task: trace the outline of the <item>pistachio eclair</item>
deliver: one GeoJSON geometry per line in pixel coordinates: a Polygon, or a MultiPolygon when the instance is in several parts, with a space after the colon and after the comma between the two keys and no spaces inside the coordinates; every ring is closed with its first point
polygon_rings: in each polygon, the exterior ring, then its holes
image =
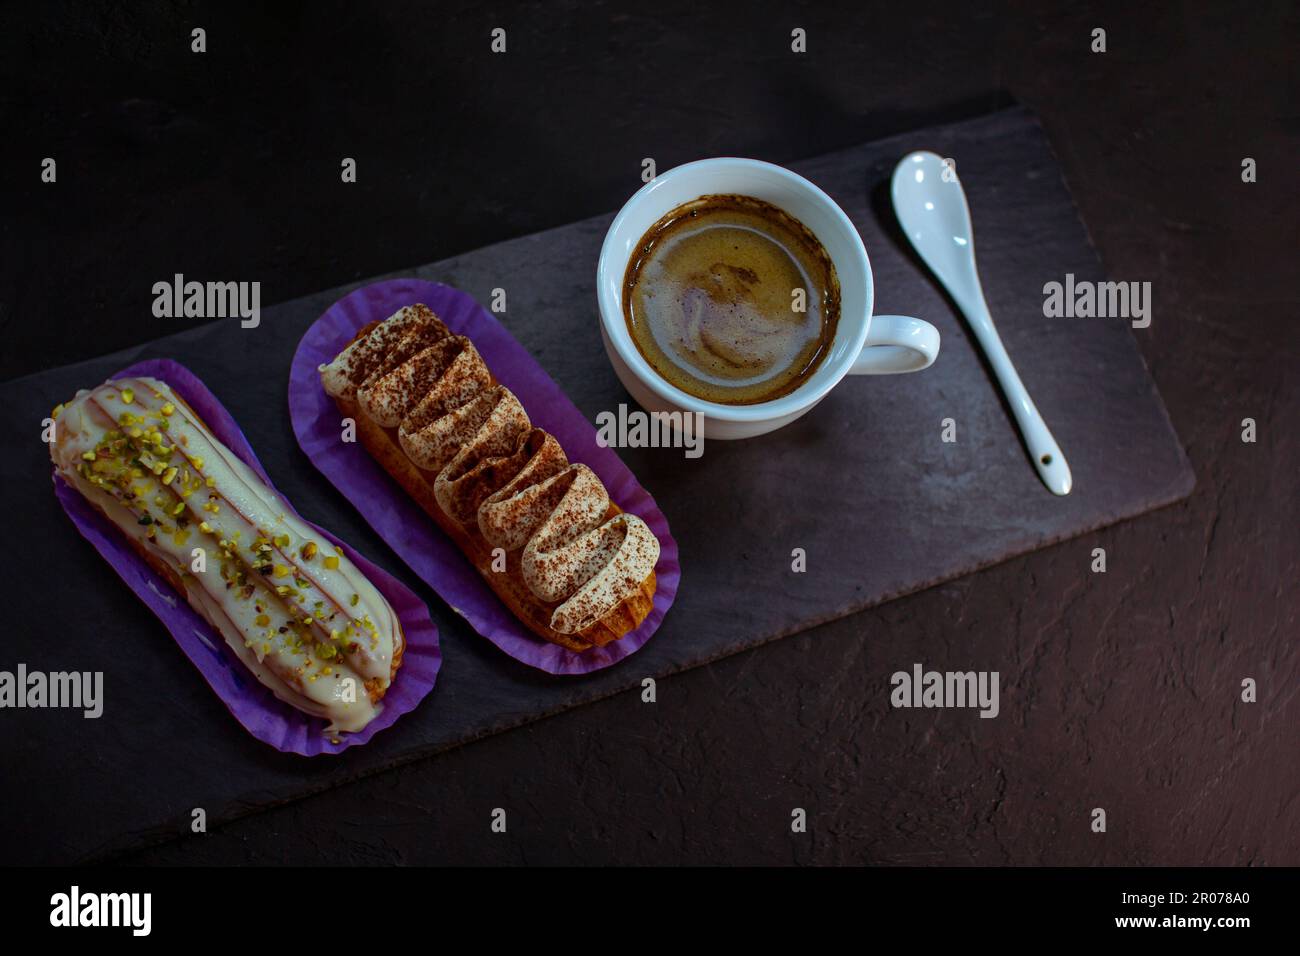
{"type": "Polygon", "coordinates": [[[380,712],[383,697],[401,663],[405,640],[396,614],[382,594],[342,552],[307,525],[247,465],[217,439],[196,413],[162,381],[141,377],[110,381],[55,409],[56,436],[50,451],[59,475],[120,528],[135,549],[214,627],[248,670],[279,699],[308,714],[330,721],[326,733],[361,730],[380,712]]]}

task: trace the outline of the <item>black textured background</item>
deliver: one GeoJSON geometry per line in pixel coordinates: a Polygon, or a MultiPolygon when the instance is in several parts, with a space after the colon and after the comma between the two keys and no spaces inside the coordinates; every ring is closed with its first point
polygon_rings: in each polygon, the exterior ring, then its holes
{"type": "Polygon", "coordinates": [[[1144,10],[1133,5],[1043,13],[1017,4],[978,12],[932,5],[574,5],[266,5],[245,9],[93,3],[4,12],[0,57],[3,194],[0,210],[0,375],[6,378],[153,338],[182,324],[149,315],[151,283],[169,274],[262,281],[264,305],[615,208],[638,183],[642,156],[665,168],[706,154],[741,153],[784,162],[1020,99],[1040,115],[1111,278],[1153,282],[1156,314],[1138,340],[1198,474],[1190,501],[661,683],[656,707],[626,694],[451,753],[129,857],[132,861],[1166,863],[1300,863],[1296,498],[1297,309],[1297,14],[1290,4],[1144,10]],[[1034,696],[1022,719],[981,721],[964,712],[889,710],[887,675],[913,662],[964,669],[989,660],[1034,696]],[[39,184],[40,157],[59,158],[59,186],[39,184]],[[510,835],[489,834],[488,813],[510,807],[510,835]],[[358,158],[359,184],[340,186],[340,157],[358,158]],[[1260,683],[1259,703],[1241,704],[1237,687],[1247,675],[1260,683]],[[506,27],[510,53],[488,53],[489,30],[506,27]],[[1109,574],[1087,573],[1092,548],[1108,549],[1109,574]],[[789,833],[792,806],[809,809],[809,833],[789,833]],[[189,53],[191,27],[208,29],[208,54],[189,53]],[[808,30],[809,53],[788,52],[793,26],[808,30]],[[1109,53],[1089,53],[1090,30],[1108,30],[1109,53]],[[1108,834],[1090,833],[1088,812],[1107,808],[1108,834]],[[1239,442],[1240,420],[1257,419],[1260,442],[1239,442]],[[1259,161],[1259,183],[1240,182],[1244,156],[1259,161]]]}

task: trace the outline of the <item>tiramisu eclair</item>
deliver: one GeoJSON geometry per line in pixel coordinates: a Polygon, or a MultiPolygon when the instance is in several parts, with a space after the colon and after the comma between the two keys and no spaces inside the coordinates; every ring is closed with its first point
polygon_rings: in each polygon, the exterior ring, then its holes
{"type": "Polygon", "coordinates": [[[241,460],[212,434],[194,411],[160,380],[141,377],[110,381],[90,391],[83,390],[54,413],[56,432],[50,453],[60,476],[114,523],[134,547],[221,636],[247,669],[281,700],[306,713],[330,721],[325,733],[360,731],[381,711],[381,700],[400,666],[405,640],[396,614],[385,598],[341,551],[307,525],[241,460]]]}
{"type": "Polygon", "coordinates": [[[516,396],[497,382],[470,340],[451,332],[426,306],[417,303],[365,328],[332,362],[319,367],[323,386],[345,416],[354,419],[360,442],[456,543],[511,611],[538,636],[577,652],[612,642],[635,629],[653,608],[660,543],[645,522],[612,503],[602,482],[586,465],[570,463],[555,437],[534,426],[516,396]]]}

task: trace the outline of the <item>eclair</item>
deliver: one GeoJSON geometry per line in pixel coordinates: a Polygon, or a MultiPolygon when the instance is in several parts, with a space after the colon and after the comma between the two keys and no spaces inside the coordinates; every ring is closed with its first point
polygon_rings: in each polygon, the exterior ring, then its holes
{"type": "Polygon", "coordinates": [[[510,610],[539,637],[578,652],[612,642],[634,630],[652,610],[661,543],[641,518],[622,511],[590,467],[570,462],[556,438],[533,424],[518,397],[497,381],[470,339],[453,333],[427,306],[416,303],[364,328],[333,361],[319,367],[322,386],[344,415],[355,421],[358,440],[458,546],[510,610]]]}
{"type": "Polygon", "coordinates": [[[214,436],[197,414],[162,381],[141,377],[110,381],[57,408],[51,455],[60,477],[114,523],[138,553],[173,586],[216,631],[251,674],[281,700],[303,712],[328,721],[325,733],[360,731],[374,718],[401,663],[405,643],[399,619],[387,600],[342,551],[305,523],[240,459],[214,436]]]}

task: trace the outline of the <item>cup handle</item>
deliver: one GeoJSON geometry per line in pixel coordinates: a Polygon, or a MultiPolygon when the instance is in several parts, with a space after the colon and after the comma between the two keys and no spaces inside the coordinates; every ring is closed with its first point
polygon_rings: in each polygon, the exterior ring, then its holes
{"type": "Polygon", "coordinates": [[[867,339],[853,366],[849,370],[849,374],[892,374],[916,371],[929,367],[937,358],[940,348],[940,336],[938,330],[929,323],[915,318],[892,315],[875,315],[870,320],[867,339]]]}

